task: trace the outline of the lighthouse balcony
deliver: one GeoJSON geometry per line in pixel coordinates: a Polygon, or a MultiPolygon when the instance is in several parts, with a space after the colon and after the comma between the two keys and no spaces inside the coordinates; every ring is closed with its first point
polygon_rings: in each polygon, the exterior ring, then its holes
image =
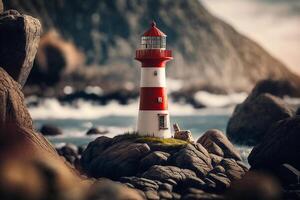
{"type": "Polygon", "coordinates": [[[171,50],[157,49],[140,49],[136,51],[136,58],[137,60],[148,59],[172,59],[172,52],[171,50]]]}

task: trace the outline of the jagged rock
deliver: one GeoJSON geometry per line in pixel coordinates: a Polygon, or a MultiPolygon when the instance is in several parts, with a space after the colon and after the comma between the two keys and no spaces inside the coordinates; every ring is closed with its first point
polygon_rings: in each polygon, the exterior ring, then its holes
{"type": "Polygon", "coordinates": [[[242,179],[234,182],[233,183],[229,191],[228,193],[227,191],[226,199],[235,200],[247,199],[252,200],[257,199],[261,200],[282,199],[281,197],[282,189],[279,184],[277,180],[275,178],[268,175],[262,173],[248,172],[242,179]]]}
{"type": "Polygon", "coordinates": [[[209,155],[210,155],[212,166],[216,166],[222,161],[223,157],[213,154],[210,153],[209,155]]]}
{"type": "Polygon", "coordinates": [[[225,169],[225,173],[227,176],[231,181],[238,180],[242,178],[246,171],[241,167],[240,167],[234,159],[223,159],[220,163],[221,166],[225,169]]]}
{"type": "Polygon", "coordinates": [[[149,190],[145,192],[145,195],[147,199],[152,200],[159,200],[160,198],[157,191],[151,190],[149,190]]]}
{"type": "Polygon", "coordinates": [[[36,54],[40,38],[41,30],[41,25],[39,20],[27,15],[22,15],[14,10],[9,10],[2,13],[0,11],[0,66],[6,70],[21,86],[24,86],[32,67],[33,62],[36,54]]]}
{"type": "Polygon", "coordinates": [[[103,135],[108,133],[108,131],[107,130],[101,131],[99,129],[95,128],[92,128],[88,130],[86,134],[87,135],[98,135],[96,134],[103,135]]]}
{"type": "Polygon", "coordinates": [[[233,114],[230,119],[227,126],[227,135],[231,141],[241,144],[254,145],[260,142],[265,135],[269,128],[277,121],[291,117],[293,113],[292,109],[287,105],[279,98],[268,93],[264,93],[257,96],[255,94],[254,96],[250,95],[243,103],[238,105],[235,109],[233,114]]]}
{"type": "Polygon", "coordinates": [[[135,187],[133,188],[139,189],[143,191],[146,191],[150,189],[155,191],[159,189],[159,185],[154,181],[149,179],[137,177],[122,177],[120,180],[120,182],[127,183],[129,183],[135,187]]]}
{"type": "Polygon", "coordinates": [[[294,116],[296,117],[286,119],[278,122],[271,127],[268,131],[266,135],[259,145],[255,146],[251,152],[248,158],[249,164],[251,165],[251,169],[265,169],[271,171],[277,168],[281,165],[286,163],[291,165],[297,169],[300,169],[300,162],[298,158],[300,150],[300,146],[298,142],[300,139],[299,131],[300,129],[300,116],[294,116]]]}
{"type": "Polygon", "coordinates": [[[168,191],[160,190],[158,194],[159,194],[160,199],[164,199],[167,200],[168,199],[172,200],[173,198],[172,194],[168,191]]]}
{"type": "MultiPolygon", "coordinates": [[[[123,176],[130,176],[136,174],[139,166],[139,162],[141,158],[148,154],[150,150],[150,148],[147,144],[143,143],[134,143],[125,140],[121,142],[115,143],[103,150],[101,146],[99,151],[97,147],[93,150],[98,151],[94,157],[91,157],[90,163],[83,163],[83,167],[88,175],[95,177],[105,177],[115,179],[119,178],[123,176]]],[[[85,152],[82,156],[84,162],[85,158],[85,152]]]]}
{"type": "Polygon", "coordinates": [[[170,154],[165,152],[158,151],[154,151],[145,157],[140,161],[140,168],[145,170],[149,168],[154,165],[166,165],[167,163],[167,161],[170,156],[170,154]]]}
{"type": "MultiPolygon", "coordinates": [[[[22,92],[21,91],[19,84],[14,81],[6,72],[5,70],[0,67],[0,125],[14,124],[14,125],[30,129],[34,128],[33,127],[32,120],[24,103],[24,96],[22,92]]],[[[1,47],[1,42],[0,45],[1,47]]]]}
{"type": "Polygon", "coordinates": [[[217,165],[219,166],[214,167],[214,169],[209,172],[212,173],[216,173],[214,174],[221,173],[225,173],[225,171],[224,167],[220,166],[222,165],[217,165]]]}
{"type": "Polygon", "coordinates": [[[197,178],[196,174],[192,171],[188,169],[181,169],[177,167],[173,166],[162,166],[156,165],[154,166],[153,166],[142,175],[145,178],[153,180],[157,180],[162,182],[166,182],[169,179],[171,179],[175,181],[176,182],[184,182],[189,179],[192,178],[197,178]]]}
{"type": "Polygon", "coordinates": [[[209,179],[213,181],[216,185],[216,192],[223,192],[230,187],[231,182],[227,177],[227,176],[221,173],[215,174],[211,173],[206,177],[209,179]]]}
{"type": "Polygon", "coordinates": [[[214,129],[205,132],[205,134],[200,137],[196,143],[200,143],[203,147],[207,149],[207,150],[210,154],[214,154],[223,157],[228,158],[232,158],[237,160],[241,160],[241,157],[239,153],[225,135],[225,134],[218,130],[214,129]]]}
{"type": "Polygon", "coordinates": [[[48,124],[46,124],[42,126],[40,130],[41,133],[46,136],[52,136],[61,135],[63,134],[61,130],[61,129],[58,128],[58,127],[48,124]]]}
{"type": "Polygon", "coordinates": [[[194,146],[190,144],[187,145],[187,146],[176,153],[170,158],[171,162],[172,162],[177,166],[181,168],[193,170],[197,175],[198,177],[203,178],[212,168],[211,161],[210,157],[208,153],[202,145],[198,144],[194,146]]]}
{"type": "Polygon", "coordinates": [[[95,140],[89,143],[88,146],[82,154],[81,161],[82,168],[88,171],[89,170],[89,166],[96,156],[101,153],[108,147],[111,145],[112,139],[105,136],[100,136],[102,137],[99,137],[95,140]]]}
{"type": "Polygon", "coordinates": [[[137,190],[131,189],[119,183],[117,183],[107,179],[99,179],[99,180],[95,182],[88,192],[88,196],[85,200],[100,200],[98,199],[107,200],[125,200],[129,199],[136,200],[143,200],[145,199],[137,190]]]}

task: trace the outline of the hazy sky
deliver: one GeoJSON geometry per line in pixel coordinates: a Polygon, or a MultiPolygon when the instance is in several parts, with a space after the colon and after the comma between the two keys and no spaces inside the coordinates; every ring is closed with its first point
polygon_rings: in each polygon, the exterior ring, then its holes
{"type": "Polygon", "coordinates": [[[212,13],[226,21],[235,27],[237,30],[255,40],[265,48],[273,55],[280,59],[288,66],[299,74],[300,74],[300,0],[201,0],[212,13]]]}

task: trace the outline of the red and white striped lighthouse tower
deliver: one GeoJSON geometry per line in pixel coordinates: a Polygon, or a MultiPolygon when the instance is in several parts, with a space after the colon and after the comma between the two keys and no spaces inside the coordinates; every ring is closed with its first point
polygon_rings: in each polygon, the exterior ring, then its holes
{"type": "Polygon", "coordinates": [[[163,138],[171,138],[171,132],[168,105],[166,85],[166,78],[165,67],[167,62],[173,58],[171,50],[166,50],[166,35],[156,27],[156,23],[152,22],[149,30],[142,35],[141,42],[141,47],[136,52],[136,59],[142,63],[141,71],[140,94],[140,103],[137,127],[138,135],[151,136],[163,138]]]}

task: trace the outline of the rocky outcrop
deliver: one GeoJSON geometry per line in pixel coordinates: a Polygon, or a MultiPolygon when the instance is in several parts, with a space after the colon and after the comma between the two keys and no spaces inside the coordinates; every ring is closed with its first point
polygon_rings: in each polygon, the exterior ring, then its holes
{"type": "MultiPolygon", "coordinates": [[[[143,137],[134,135],[122,135],[111,138],[103,136],[90,143],[82,155],[81,162],[82,171],[92,177],[103,177],[110,178],[123,183],[130,187],[141,190],[147,199],[187,199],[192,197],[186,197],[188,194],[194,196],[210,196],[206,192],[217,193],[222,193],[229,188],[231,182],[240,179],[248,169],[240,161],[238,153],[231,149],[231,154],[229,150],[232,145],[225,136],[220,138],[216,137],[214,141],[218,141],[218,143],[231,158],[227,158],[219,156],[220,160],[217,165],[213,165],[211,155],[201,144],[189,143],[181,140],[171,139],[160,139],[143,137]],[[195,189],[194,193],[189,193],[189,189],[195,189]],[[223,142],[229,142],[226,144],[220,144],[223,142]]],[[[211,195],[212,199],[220,199],[223,197],[216,195],[211,195]]]]}
{"type": "Polygon", "coordinates": [[[61,2],[55,1],[48,1],[41,4],[39,0],[27,0],[25,5],[21,0],[6,1],[6,7],[18,9],[39,17],[48,31],[54,28],[60,32],[62,36],[73,41],[78,48],[83,49],[89,64],[108,66],[106,73],[101,73],[102,69],[93,74],[99,84],[105,75],[107,85],[118,85],[122,82],[135,80],[136,86],[138,82],[137,77],[139,67],[131,67],[138,64],[133,60],[132,52],[138,47],[139,37],[148,26],[151,20],[155,19],[158,25],[168,36],[168,45],[174,52],[175,61],[167,74],[171,78],[183,79],[186,87],[215,91],[229,92],[238,91],[250,91],[257,81],[265,79],[283,79],[293,83],[299,84],[299,78],[289,71],[282,63],[272,56],[258,44],[238,32],[234,28],[218,18],[214,17],[198,0],[181,0],[177,1],[169,0],[126,1],[114,0],[95,1],[87,0],[83,9],[81,0],[70,3],[65,0],[61,2]],[[70,19],[76,22],[70,24],[70,19]]]}
{"type": "MultiPolygon", "coordinates": [[[[34,128],[33,127],[32,120],[24,103],[24,96],[22,92],[21,91],[20,85],[11,78],[9,74],[8,75],[4,69],[0,67],[0,125],[3,126],[9,124],[11,124],[19,126],[30,129],[34,128]]],[[[0,45],[1,47],[1,42],[0,45]]]]}
{"type": "Polygon", "coordinates": [[[63,134],[61,130],[57,127],[49,124],[46,124],[42,126],[40,130],[41,133],[46,136],[54,136],[61,135],[63,134]]]}
{"type": "Polygon", "coordinates": [[[205,148],[206,148],[209,153],[212,154],[222,157],[227,158],[232,158],[237,160],[241,160],[240,154],[238,152],[232,144],[227,138],[224,133],[218,130],[214,129],[205,132],[197,141],[197,143],[199,143],[205,148]]]}
{"type": "Polygon", "coordinates": [[[286,163],[291,165],[297,169],[300,169],[300,162],[298,158],[299,157],[300,147],[298,143],[299,139],[300,117],[296,115],[296,117],[286,119],[278,122],[271,127],[268,131],[263,139],[258,145],[254,147],[248,158],[249,163],[252,169],[265,169],[269,171],[273,171],[281,165],[286,163]]]}
{"type": "Polygon", "coordinates": [[[274,95],[282,95],[282,91],[279,89],[277,90],[268,86],[265,81],[256,86],[246,100],[242,103],[236,106],[233,114],[229,120],[226,133],[230,140],[238,144],[255,145],[259,143],[266,133],[271,126],[271,125],[280,120],[285,119],[292,116],[294,113],[293,109],[288,106],[283,100],[278,97],[274,96],[274,95]]]}
{"type": "Polygon", "coordinates": [[[22,15],[14,10],[9,10],[0,14],[0,66],[8,72],[11,77],[12,77],[22,86],[24,85],[31,70],[33,63],[37,50],[40,38],[41,30],[41,26],[40,21],[27,15],[22,15]]]}

